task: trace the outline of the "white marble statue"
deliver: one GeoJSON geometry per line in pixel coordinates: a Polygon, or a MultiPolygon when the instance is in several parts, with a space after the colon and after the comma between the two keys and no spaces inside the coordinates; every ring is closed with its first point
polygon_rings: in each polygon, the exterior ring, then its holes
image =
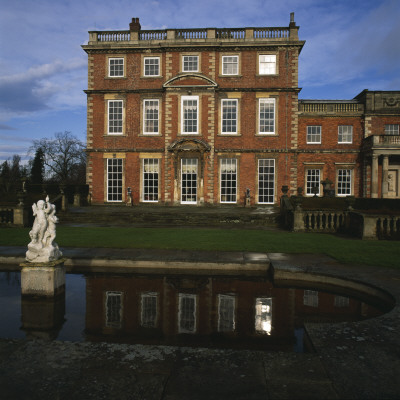
{"type": "Polygon", "coordinates": [[[31,241],[28,245],[28,250],[26,254],[26,260],[30,262],[48,262],[56,260],[63,256],[54,240],[56,236],[56,224],[59,220],[55,215],[56,209],[55,205],[49,203],[49,197],[47,196],[45,201],[40,200],[32,205],[33,213],[35,218],[32,229],[29,233],[31,241]]]}

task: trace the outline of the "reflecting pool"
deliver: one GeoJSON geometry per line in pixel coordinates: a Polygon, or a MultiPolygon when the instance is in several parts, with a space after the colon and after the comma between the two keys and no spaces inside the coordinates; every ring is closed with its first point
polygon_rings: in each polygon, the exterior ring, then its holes
{"type": "Polygon", "coordinates": [[[20,272],[0,272],[0,304],[2,322],[0,326],[0,338],[39,338],[76,341],[135,343],[165,345],[200,346],[230,348],[265,349],[303,352],[308,349],[303,327],[304,322],[314,322],[351,321],[374,317],[387,311],[371,299],[358,297],[342,291],[320,290],[310,287],[276,287],[267,278],[251,277],[179,275],[109,274],[96,273],[88,274],[67,274],[65,294],[49,300],[21,297],[20,272]]]}

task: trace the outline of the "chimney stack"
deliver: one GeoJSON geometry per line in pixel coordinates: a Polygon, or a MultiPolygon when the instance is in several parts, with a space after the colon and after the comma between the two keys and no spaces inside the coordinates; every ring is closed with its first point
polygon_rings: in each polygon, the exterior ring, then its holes
{"type": "Polygon", "coordinates": [[[141,30],[141,26],[139,20],[139,18],[132,18],[132,22],[130,24],[130,31],[133,32],[139,32],[141,30]]]}

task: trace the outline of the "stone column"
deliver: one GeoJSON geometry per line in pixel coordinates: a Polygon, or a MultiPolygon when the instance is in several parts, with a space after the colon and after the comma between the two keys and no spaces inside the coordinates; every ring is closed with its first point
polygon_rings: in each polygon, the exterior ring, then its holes
{"type": "Polygon", "coordinates": [[[371,197],[373,198],[377,198],[378,196],[378,155],[374,154],[373,153],[372,157],[371,186],[371,197]]]}
{"type": "Polygon", "coordinates": [[[385,155],[384,157],[383,155],[382,172],[382,198],[387,198],[388,196],[388,166],[389,164],[387,155],[385,155]]]}

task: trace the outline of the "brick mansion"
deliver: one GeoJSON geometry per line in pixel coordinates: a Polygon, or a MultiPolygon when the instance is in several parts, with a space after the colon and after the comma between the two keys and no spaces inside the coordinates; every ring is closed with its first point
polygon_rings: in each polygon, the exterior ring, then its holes
{"type": "Polygon", "coordinates": [[[296,194],[300,186],[305,196],[322,195],[322,182],[330,181],[335,195],[380,198],[400,198],[400,91],[363,91],[350,100],[299,100],[298,68],[299,56],[305,42],[298,37],[299,28],[292,13],[288,27],[219,28],[142,30],[138,18],[133,18],[127,31],[91,31],[87,45],[82,46],[88,57],[87,124],[87,180],[93,204],[140,203],[211,205],[243,205],[246,197],[252,206],[279,204],[282,186],[287,185],[290,194],[296,194]]]}

